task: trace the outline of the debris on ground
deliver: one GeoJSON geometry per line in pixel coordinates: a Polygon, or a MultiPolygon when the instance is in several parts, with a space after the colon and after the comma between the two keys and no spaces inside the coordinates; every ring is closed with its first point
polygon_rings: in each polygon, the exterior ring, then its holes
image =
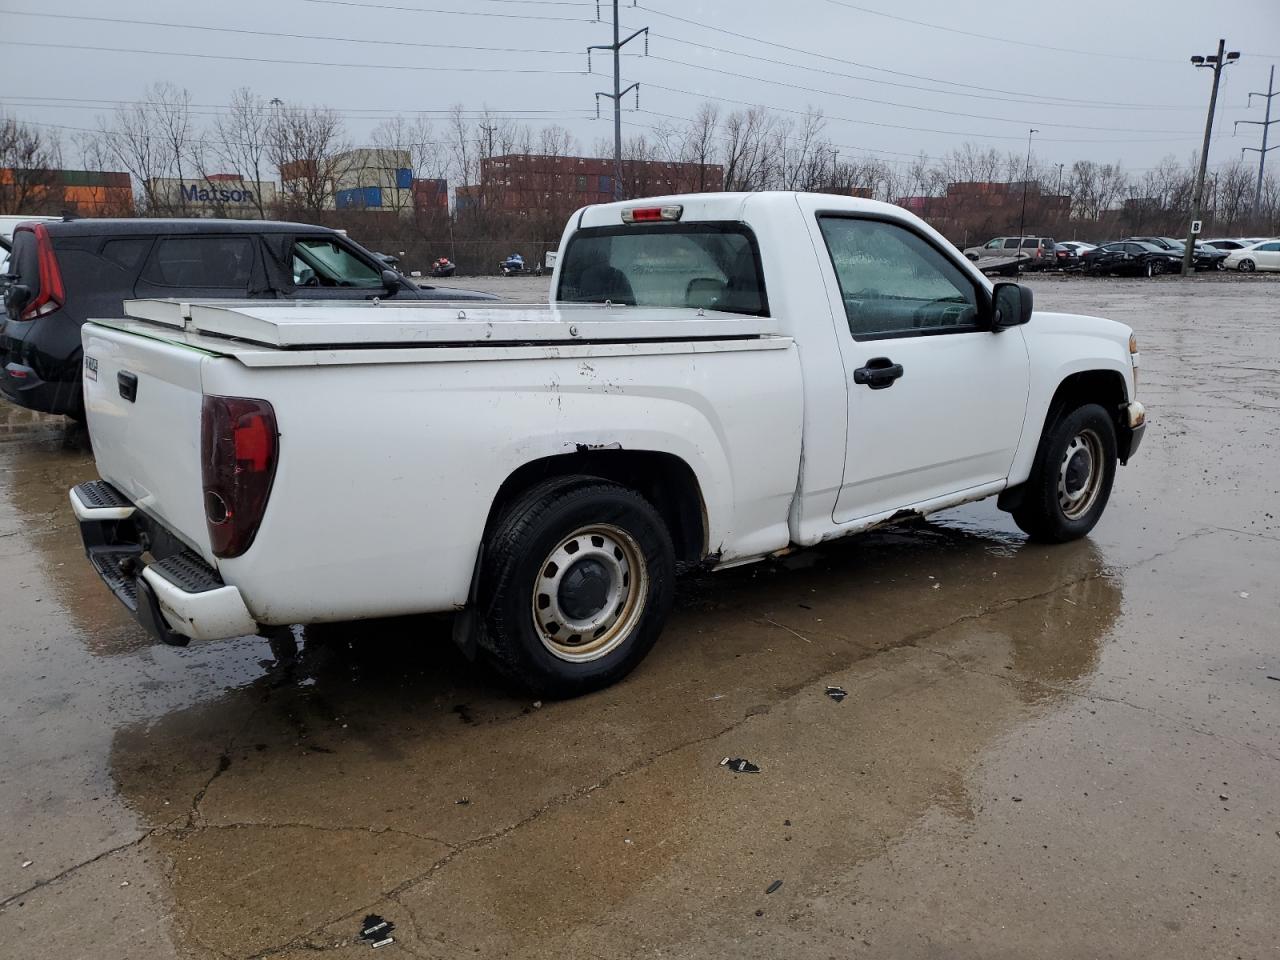
{"type": "Polygon", "coordinates": [[[1018,803],[1022,802],[1023,798],[1020,796],[1012,796],[1011,798],[1013,802],[1018,803]]]}
{"type": "Polygon", "coordinates": [[[733,772],[738,773],[756,773],[760,771],[760,767],[743,758],[737,758],[725,757],[720,761],[720,765],[726,767],[733,772]]]}
{"type": "Polygon", "coordinates": [[[365,917],[362,923],[359,938],[369,943],[375,948],[394,943],[394,938],[391,934],[395,924],[376,914],[370,914],[365,917]]]}
{"type": "Polygon", "coordinates": [[[29,867],[33,864],[33,860],[25,860],[21,865],[22,868],[25,869],[29,867]]]}
{"type": "Polygon", "coordinates": [[[1267,675],[1266,679],[1272,680],[1275,681],[1280,681],[1280,676],[1277,676],[1267,675]]]}
{"type": "Polygon", "coordinates": [[[780,878],[777,880],[773,881],[765,891],[766,895],[774,893],[782,886],[783,882],[780,878]]]}
{"type": "Polygon", "coordinates": [[[723,699],[725,695],[721,694],[718,694],[710,697],[705,698],[703,702],[714,702],[723,699]]]}
{"type": "Polygon", "coordinates": [[[1250,595],[1248,592],[1241,592],[1237,595],[1242,599],[1248,599],[1250,595]]]}
{"type": "Polygon", "coordinates": [[[470,800],[469,797],[461,797],[455,801],[455,805],[465,806],[470,804],[470,800]]]}
{"type": "Polygon", "coordinates": [[[827,685],[825,692],[828,697],[837,702],[840,702],[848,696],[847,691],[843,688],[839,686],[827,685]]]}
{"type": "Polygon", "coordinates": [[[1229,801],[1229,796],[1224,794],[1219,794],[1219,800],[1222,801],[1229,801]]]}
{"type": "Polygon", "coordinates": [[[756,918],[757,917],[762,917],[764,913],[762,909],[757,909],[755,913],[756,918]]]}

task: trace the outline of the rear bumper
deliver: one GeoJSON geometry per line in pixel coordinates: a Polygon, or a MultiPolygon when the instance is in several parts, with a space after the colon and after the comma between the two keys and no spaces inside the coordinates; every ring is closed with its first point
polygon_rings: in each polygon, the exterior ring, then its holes
{"type": "Polygon", "coordinates": [[[248,610],[238,589],[223,582],[216,571],[194,552],[184,547],[168,530],[141,512],[111,485],[102,480],[78,485],[70,491],[70,501],[79,523],[87,557],[114,595],[130,610],[154,641],[183,646],[192,639],[212,640],[258,633],[258,625],[248,610]]]}

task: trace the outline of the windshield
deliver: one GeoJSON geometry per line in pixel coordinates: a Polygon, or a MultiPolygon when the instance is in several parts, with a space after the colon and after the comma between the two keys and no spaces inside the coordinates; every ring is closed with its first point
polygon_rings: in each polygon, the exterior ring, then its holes
{"type": "Polygon", "coordinates": [[[707,222],[699,223],[638,225],[584,229],[573,235],[565,252],[556,299],[565,302],[611,303],[655,307],[690,307],[767,316],[767,300],[754,237],[746,227],[738,223],[707,222]]]}
{"type": "Polygon", "coordinates": [[[379,270],[359,259],[349,250],[332,238],[300,238],[294,244],[292,254],[292,271],[294,285],[301,287],[343,287],[380,288],[384,286],[379,270]]]}

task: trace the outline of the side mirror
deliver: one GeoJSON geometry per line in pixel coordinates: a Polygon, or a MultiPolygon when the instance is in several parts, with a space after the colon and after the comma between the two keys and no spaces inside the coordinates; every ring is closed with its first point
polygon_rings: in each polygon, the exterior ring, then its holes
{"type": "Polygon", "coordinates": [[[1033,309],[1033,291],[1029,288],[1014,282],[1001,282],[994,285],[992,296],[992,309],[991,330],[996,331],[1027,323],[1031,317],[1033,309]]]}
{"type": "Polygon", "coordinates": [[[402,285],[402,280],[400,276],[396,271],[389,269],[385,269],[381,271],[381,280],[389,295],[393,295],[401,289],[402,285]]]}

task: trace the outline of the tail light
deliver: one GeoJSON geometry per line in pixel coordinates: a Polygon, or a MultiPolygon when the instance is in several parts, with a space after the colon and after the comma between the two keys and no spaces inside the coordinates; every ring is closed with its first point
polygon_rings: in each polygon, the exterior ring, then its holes
{"type": "Polygon", "coordinates": [[[47,229],[43,224],[37,224],[31,227],[20,227],[19,230],[28,230],[35,235],[37,246],[38,281],[39,288],[36,296],[21,309],[20,320],[31,320],[46,316],[58,310],[65,303],[65,294],[62,277],[47,229]]]}
{"type": "Polygon", "coordinates": [[[278,430],[273,408],[264,400],[206,395],[203,401],[201,431],[202,475],[206,521],[213,554],[226,559],[242,555],[251,545],[262,520],[271,490],[278,457],[278,430]]]}

